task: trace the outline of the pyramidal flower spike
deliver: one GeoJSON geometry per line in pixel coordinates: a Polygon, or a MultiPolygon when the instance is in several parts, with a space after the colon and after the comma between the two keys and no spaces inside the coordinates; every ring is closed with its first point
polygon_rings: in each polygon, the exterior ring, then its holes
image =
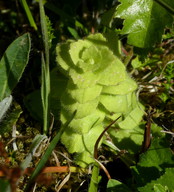
{"type": "Polygon", "coordinates": [[[110,133],[113,138],[117,139],[117,135],[119,135],[118,141],[122,141],[125,137],[130,138],[136,134],[139,134],[140,138],[138,142],[142,143],[142,133],[137,126],[141,120],[143,113],[142,106],[137,100],[135,92],[137,88],[137,84],[128,74],[124,65],[119,58],[119,57],[114,54],[109,43],[108,39],[98,32],[97,34],[90,35],[83,40],[73,41],[68,41],[62,44],[58,44],[56,49],[57,53],[57,62],[60,69],[67,77],[68,81],[61,98],[61,110],[60,119],[63,125],[71,117],[75,110],[77,111],[75,116],[63,134],[61,140],[70,153],[75,153],[75,159],[76,163],[83,167],[85,167],[94,161],[93,156],[93,152],[95,143],[105,126],[106,126],[119,116],[121,116],[117,124],[118,132],[122,132],[121,136],[113,129],[110,133]]]}

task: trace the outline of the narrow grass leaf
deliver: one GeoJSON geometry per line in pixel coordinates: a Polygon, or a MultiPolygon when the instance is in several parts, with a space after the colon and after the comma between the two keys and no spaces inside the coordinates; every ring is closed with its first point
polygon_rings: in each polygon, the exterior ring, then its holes
{"type": "Polygon", "coordinates": [[[97,192],[98,190],[99,176],[99,169],[100,167],[98,163],[96,162],[95,161],[94,166],[92,172],[92,176],[90,182],[89,189],[88,187],[88,192],[97,192]]]}
{"type": "Polygon", "coordinates": [[[20,0],[21,3],[25,11],[30,24],[37,32],[37,26],[35,22],[31,12],[28,5],[26,0],[20,0]]]}
{"type": "Polygon", "coordinates": [[[0,122],[4,116],[9,108],[12,102],[12,96],[11,95],[3,99],[0,103],[0,122]]]}
{"type": "Polygon", "coordinates": [[[22,170],[25,170],[28,166],[29,168],[29,165],[31,161],[33,156],[40,145],[44,139],[48,138],[47,137],[46,135],[42,135],[38,134],[38,136],[37,134],[33,140],[32,144],[31,144],[29,153],[25,159],[22,163],[20,167],[21,167],[22,170]]]}
{"type": "Polygon", "coordinates": [[[34,182],[34,180],[43,168],[48,160],[52,152],[56,146],[60,139],[62,134],[69,124],[73,119],[76,113],[76,111],[75,111],[70,120],[63,126],[61,128],[57,134],[53,139],[50,144],[46,150],[44,155],[43,155],[36,168],[33,172],[30,178],[26,187],[25,192],[26,192],[30,191],[32,183],[34,182]]]}
{"type": "Polygon", "coordinates": [[[42,52],[42,56],[42,77],[41,94],[43,109],[43,131],[46,135],[48,132],[49,123],[50,107],[50,78],[49,61],[49,43],[47,26],[45,13],[43,4],[42,0],[40,0],[39,3],[40,13],[41,25],[42,35],[44,46],[45,51],[44,56],[42,52]]]}

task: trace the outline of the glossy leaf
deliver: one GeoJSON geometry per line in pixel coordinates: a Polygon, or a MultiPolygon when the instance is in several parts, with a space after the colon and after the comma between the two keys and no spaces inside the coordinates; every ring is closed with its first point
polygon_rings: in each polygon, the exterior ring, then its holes
{"type": "MultiPolygon", "coordinates": [[[[159,4],[153,0],[131,0],[127,1],[123,0],[119,0],[121,3],[117,9],[116,14],[115,16],[124,19],[124,24],[123,28],[121,32],[123,34],[127,34],[128,36],[128,43],[134,46],[142,48],[152,47],[155,43],[159,43],[161,41],[162,35],[166,26],[171,27],[172,26],[173,18],[171,14],[163,7],[159,4]]],[[[169,0],[164,0],[168,5],[174,8],[174,2],[169,0]]]]}

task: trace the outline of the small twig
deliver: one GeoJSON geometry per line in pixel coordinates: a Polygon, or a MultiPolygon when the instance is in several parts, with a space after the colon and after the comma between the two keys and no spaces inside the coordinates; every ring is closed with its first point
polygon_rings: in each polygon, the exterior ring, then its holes
{"type": "Polygon", "coordinates": [[[62,188],[68,181],[70,178],[71,173],[70,171],[66,177],[65,177],[56,190],[56,192],[59,192],[62,188]]]}
{"type": "Polygon", "coordinates": [[[55,152],[53,150],[52,155],[53,155],[57,166],[60,166],[60,162],[55,152]]]}
{"type": "Polygon", "coordinates": [[[56,152],[65,158],[68,162],[72,162],[72,160],[64,154],[58,151],[54,150],[56,152]]]}
{"type": "Polygon", "coordinates": [[[98,138],[95,144],[94,149],[94,158],[97,163],[98,163],[105,173],[109,180],[110,178],[111,180],[111,177],[109,173],[103,164],[97,160],[98,156],[97,150],[98,152],[98,146],[101,139],[107,130],[122,116],[119,116],[119,117],[108,125],[103,131],[98,138]]]}
{"type": "Polygon", "coordinates": [[[166,63],[161,71],[160,76],[158,77],[162,78],[162,76],[168,64],[173,64],[174,62],[174,60],[172,60],[166,63]]]}
{"type": "Polygon", "coordinates": [[[95,144],[94,149],[94,159],[97,159],[98,155],[97,153],[98,149],[98,146],[101,139],[107,130],[122,116],[119,116],[119,117],[108,125],[103,131],[98,138],[95,144]]]}
{"type": "MultiPolygon", "coordinates": [[[[75,167],[62,166],[58,167],[47,167],[43,168],[43,169],[40,174],[51,173],[66,173],[70,171],[73,172],[79,172],[84,171],[82,172],[88,173],[88,170],[81,168],[75,167]]],[[[25,175],[30,175],[33,171],[36,168],[26,168],[23,173],[25,175]]],[[[2,169],[2,168],[1,166],[0,173],[0,177],[2,177],[6,176],[6,174],[2,169]]],[[[15,168],[8,168],[8,174],[10,175],[14,172],[15,168]]]]}
{"type": "Polygon", "coordinates": [[[32,192],[35,192],[36,190],[37,184],[36,182],[33,188],[32,192]]]}
{"type": "Polygon", "coordinates": [[[166,133],[171,135],[174,136],[174,132],[169,131],[161,130],[162,133],[166,133]]]}
{"type": "Polygon", "coordinates": [[[51,113],[51,118],[52,116],[51,123],[49,130],[49,136],[51,136],[54,123],[54,115],[55,114],[51,113]]]}
{"type": "Polygon", "coordinates": [[[94,160],[98,163],[105,173],[108,179],[111,179],[111,177],[108,171],[102,163],[96,159],[94,160]]]}
{"type": "Polygon", "coordinates": [[[150,146],[151,142],[151,117],[153,113],[152,111],[151,113],[151,108],[147,113],[147,122],[145,126],[144,138],[142,146],[141,153],[145,152],[146,151],[147,151],[150,146]]]}
{"type": "Polygon", "coordinates": [[[63,180],[58,187],[57,186],[56,192],[59,192],[65,184],[69,181],[71,174],[70,166],[68,163],[69,167],[69,173],[68,174],[63,180]]]}

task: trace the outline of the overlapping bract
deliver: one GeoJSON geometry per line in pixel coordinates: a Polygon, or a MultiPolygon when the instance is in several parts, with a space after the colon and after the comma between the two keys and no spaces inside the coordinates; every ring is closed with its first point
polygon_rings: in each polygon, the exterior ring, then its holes
{"type": "Polygon", "coordinates": [[[75,110],[77,111],[75,117],[69,125],[69,126],[62,135],[62,142],[67,148],[70,153],[77,153],[76,158],[76,162],[81,166],[85,166],[93,161],[92,155],[95,143],[101,132],[103,131],[104,127],[110,123],[119,116],[121,116],[120,120],[118,124],[121,129],[133,129],[140,122],[143,113],[140,108],[135,95],[135,91],[137,88],[136,82],[129,77],[126,71],[124,64],[113,53],[109,48],[107,40],[102,34],[96,34],[94,35],[90,35],[83,40],[73,41],[68,41],[57,46],[57,61],[63,73],[67,76],[69,80],[61,99],[61,121],[63,125],[73,114],[75,110]]]}

